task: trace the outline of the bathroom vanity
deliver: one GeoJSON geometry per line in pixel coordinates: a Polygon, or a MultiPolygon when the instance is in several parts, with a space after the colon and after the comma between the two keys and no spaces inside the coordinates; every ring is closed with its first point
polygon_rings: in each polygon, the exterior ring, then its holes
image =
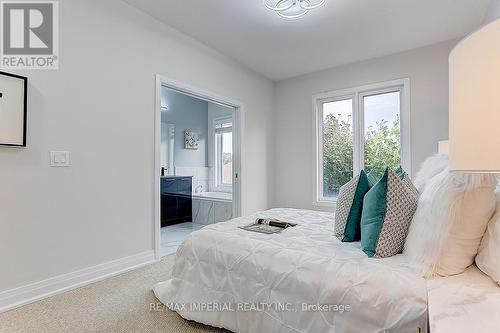
{"type": "Polygon", "coordinates": [[[186,176],[165,176],[161,178],[160,186],[161,184],[161,227],[186,222],[192,222],[192,177],[186,176]]]}

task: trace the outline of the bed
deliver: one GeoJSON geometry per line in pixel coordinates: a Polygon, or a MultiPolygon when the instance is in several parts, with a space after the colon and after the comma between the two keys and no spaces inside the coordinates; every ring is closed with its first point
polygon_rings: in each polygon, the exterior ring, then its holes
{"type": "Polygon", "coordinates": [[[186,319],[237,332],[416,332],[418,327],[425,333],[427,326],[427,305],[426,281],[405,268],[403,256],[380,259],[368,258],[362,251],[359,243],[342,243],[333,236],[333,214],[314,211],[280,208],[208,226],[191,234],[183,243],[177,251],[171,279],[153,286],[155,294],[160,301],[186,319]],[[237,227],[254,222],[256,217],[275,218],[299,224],[278,234],[269,235],[242,230],[237,227]]]}

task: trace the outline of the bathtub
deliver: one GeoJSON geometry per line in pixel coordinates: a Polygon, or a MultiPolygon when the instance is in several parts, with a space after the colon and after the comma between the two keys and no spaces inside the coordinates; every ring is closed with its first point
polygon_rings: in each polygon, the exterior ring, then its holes
{"type": "Polygon", "coordinates": [[[203,225],[208,225],[229,220],[233,217],[232,193],[220,192],[202,192],[193,194],[192,207],[193,223],[203,225]]]}
{"type": "Polygon", "coordinates": [[[202,192],[194,194],[193,195],[193,199],[195,198],[199,199],[216,200],[228,201],[232,202],[232,193],[224,192],[202,192]]]}

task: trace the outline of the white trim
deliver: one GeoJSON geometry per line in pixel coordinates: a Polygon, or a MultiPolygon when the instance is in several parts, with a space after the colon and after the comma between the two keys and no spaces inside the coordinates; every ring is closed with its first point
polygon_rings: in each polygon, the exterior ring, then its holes
{"type": "Polygon", "coordinates": [[[232,192],[233,188],[232,184],[223,184],[221,180],[222,178],[222,167],[220,163],[219,157],[222,157],[222,152],[218,150],[222,147],[222,138],[217,138],[216,134],[227,132],[233,132],[233,121],[234,123],[233,115],[227,117],[220,117],[213,119],[212,129],[214,138],[213,139],[214,144],[213,147],[209,147],[209,149],[213,150],[214,156],[214,163],[215,173],[214,178],[215,182],[214,187],[214,191],[219,192],[232,192]],[[218,130],[216,128],[217,124],[226,123],[231,121],[231,126],[229,130],[226,128],[218,130]],[[221,156],[218,154],[221,153],[221,156]]]}
{"type": "MultiPolygon", "coordinates": [[[[161,94],[162,78],[158,75],[155,76],[155,97],[154,122],[155,120],[154,129],[154,178],[154,216],[153,227],[155,243],[154,246],[155,259],[160,261],[161,257],[160,252],[161,231],[160,212],[161,208],[160,197],[160,188],[161,166],[161,154],[160,150],[161,142],[161,94]]],[[[175,171],[175,164],[174,169],[175,171]]]]}
{"type": "MultiPolygon", "coordinates": [[[[209,191],[220,192],[233,193],[233,185],[221,186],[217,186],[216,182],[217,178],[217,172],[216,168],[217,164],[217,158],[215,148],[217,144],[215,137],[215,127],[219,121],[230,119],[233,125],[235,121],[235,117],[234,113],[230,116],[224,116],[216,117],[212,119],[212,123],[208,129],[208,158],[209,162],[210,174],[209,178],[213,180],[213,186],[209,183],[209,191]],[[212,174],[215,172],[215,175],[212,174]]],[[[235,131],[234,130],[233,126],[231,126],[231,132],[235,131]]],[[[233,135],[233,141],[235,140],[233,135]]]]}
{"type": "Polygon", "coordinates": [[[411,123],[411,84],[410,79],[406,78],[402,80],[403,82],[403,87],[401,91],[401,113],[400,117],[401,135],[401,161],[403,169],[407,172],[411,179],[413,176],[412,164],[411,143],[411,130],[412,132],[411,123]]]}
{"type": "Polygon", "coordinates": [[[156,73],[156,84],[155,107],[154,111],[155,115],[155,138],[154,174],[155,178],[154,195],[154,223],[155,245],[155,256],[156,260],[160,260],[160,236],[161,232],[160,219],[160,177],[161,173],[160,156],[161,112],[161,87],[164,86],[194,97],[208,101],[217,104],[234,108],[233,121],[233,216],[236,217],[240,216],[242,212],[244,177],[245,172],[244,165],[244,130],[245,108],[242,102],[201,89],[186,83],[180,82],[156,73]]]}
{"type": "Polygon", "coordinates": [[[102,280],[106,279],[155,262],[154,253],[152,250],[137,254],[76,271],[64,274],[9,290],[0,293],[0,313],[52,296],[102,280]]]}
{"type": "MultiPolygon", "coordinates": [[[[404,169],[412,177],[411,150],[411,110],[410,82],[409,78],[399,79],[333,91],[329,91],[316,94],[312,96],[313,124],[313,186],[312,201],[314,206],[319,207],[324,207],[335,208],[336,204],[336,200],[325,200],[320,192],[319,181],[323,177],[322,172],[322,168],[319,164],[320,156],[322,156],[322,147],[319,143],[319,138],[322,134],[322,119],[318,116],[323,113],[321,109],[323,103],[349,99],[353,99],[353,127],[356,123],[358,128],[362,128],[364,121],[364,113],[355,111],[362,109],[362,97],[366,95],[371,95],[375,93],[380,93],[399,90],[401,99],[400,112],[401,142],[401,164],[404,169]]],[[[353,173],[358,174],[364,162],[362,159],[362,150],[353,156],[353,173]]],[[[364,137],[362,132],[358,130],[358,134],[353,137],[355,147],[361,146],[364,141],[364,137]]]]}

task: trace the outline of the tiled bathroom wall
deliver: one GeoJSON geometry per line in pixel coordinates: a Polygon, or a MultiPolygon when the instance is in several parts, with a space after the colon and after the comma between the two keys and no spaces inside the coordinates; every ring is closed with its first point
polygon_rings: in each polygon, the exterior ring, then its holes
{"type": "Polygon", "coordinates": [[[208,187],[210,192],[212,192],[216,191],[215,178],[215,167],[209,167],[208,169],[209,174],[208,181],[208,187]]]}
{"type": "Polygon", "coordinates": [[[175,167],[175,176],[193,176],[193,181],[192,183],[193,195],[198,187],[198,192],[205,192],[209,191],[209,167],[175,167]]]}

